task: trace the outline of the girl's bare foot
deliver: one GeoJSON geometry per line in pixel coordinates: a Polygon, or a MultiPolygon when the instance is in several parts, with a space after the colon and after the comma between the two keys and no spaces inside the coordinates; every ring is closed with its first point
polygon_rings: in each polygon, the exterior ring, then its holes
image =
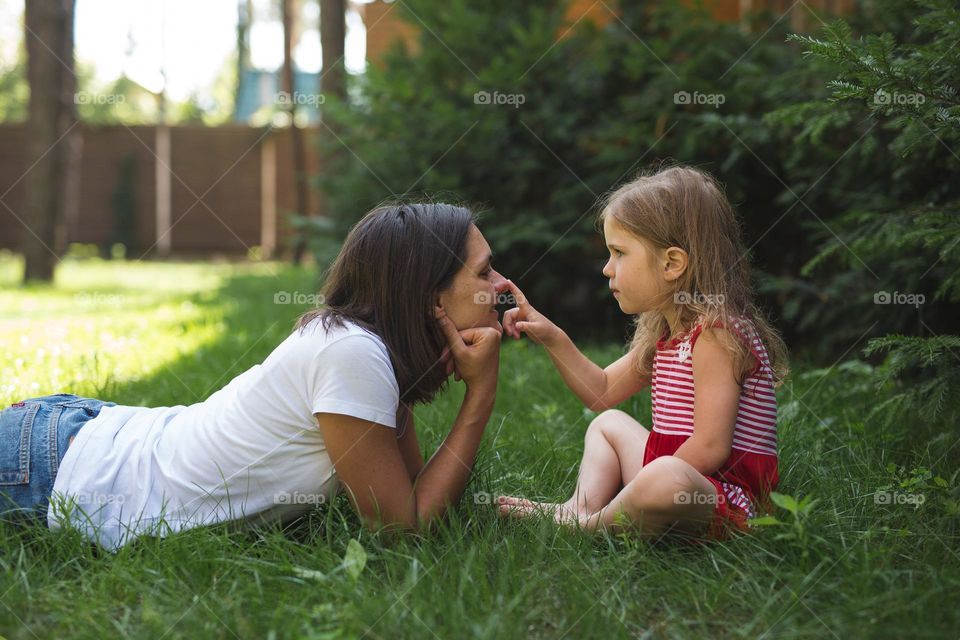
{"type": "Polygon", "coordinates": [[[581,513],[576,509],[571,501],[560,503],[541,502],[533,501],[521,497],[507,496],[498,496],[497,501],[501,515],[506,516],[523,518],[539,516],[551,516],[557,523],[572,525],[590,514],[581,513]]]}

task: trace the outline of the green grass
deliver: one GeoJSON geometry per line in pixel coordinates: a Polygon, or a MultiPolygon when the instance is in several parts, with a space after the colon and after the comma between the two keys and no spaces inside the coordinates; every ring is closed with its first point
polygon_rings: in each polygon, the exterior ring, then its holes
{"type": "MultiPolygon", "coordinates": [[[[923,423],[882,430],[859,419],[876,400],[860,365],[798,371],[781,391],[781,491],[797,498],[811,496],[817,500],[796,517],[781,509],[776,515],[787,525],[766,527],[755,535],[699,548],[559,530],[545,522],[499,520],[484,500],[486,494],[508,492],[553,499],[565,498],[572,487],[590,414],[567,392],[542,351],[528,343],[504,345],[498,399],[465,498],[437,534],[388,543],[362,530],[342,495],[287,529],[240,532],[221,527],[194,530],[163,540],[144,538],[111,555],[91,548],[75,534],[0,524],[0,635],[10,638],[85,637],[195,638],[200,637],[393,637],[758,638],[956,637],[960,629],[956,431],[939,435],[923,423]],[[885,490],[924,495],[923,505],[878,504],[875,495],[885,490]],[[355,539],[366,556],[365,566],[343,562],[355,539]]],[[[0,256],[0,401],[4,405],[30,395],[69,392],[134,405],[164,406],[197,402],[263,358],[287,335],[302,307],[272,303],[276,291],[312,292],[315,278],[309,271],[276,264],[118,263],[67,261],[59,267],[56,287],[18,288],[19,261],[0,256]]],[[[432,405],[417,411],[418,433],[429,456],[454,417],[463,389],[453,387],[432,405]]],[[[645,393],[622,407],[649,425],[649,399],[645,393]]],[[[587,350],[597,361],[610,361],[620,349],[611,344],[587,350]]]]}

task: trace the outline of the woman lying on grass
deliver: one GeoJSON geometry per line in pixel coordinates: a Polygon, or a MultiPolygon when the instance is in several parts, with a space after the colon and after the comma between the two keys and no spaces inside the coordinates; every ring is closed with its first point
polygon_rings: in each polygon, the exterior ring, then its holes
{"type": "Polygon", "coordinates": [[[545,347],[563,379],[588,408],[603,412],[589,424],[577,484],[570,499],[560,504],[534,502],[518,497],[499,497],[501,514],[522,517],[547,513],[562,523],[592,529],[624,525],[649,538],[671,533],[695,540],[725,538],[732,530],[749,531],[748,519],[768,506],[769,493],[778,484],[775,387],[785,374],[785,346],[753,305],[750,276],[736,218],[720,187],[710,176],[692,168],[675,167],[630,182],[611,194],[599,218],[610,256],[602,271],[624,314],[637,315],[635,336],[627,354],[604,369],[589,361],[557,326],[535,310],[512,283],[508,284],[520,305],[504,314],[504,331],[516,339],[523,333],[545,347]],[[615,407],[648,385],[652,390],[652,432],[615,407]]]}
{"type": "Polygon", "coordinates": [[[342,483],[363,521],[372,528],[413,529],[429,526],[461,497],[494,403],[502,328],[493,304],[506,282],[491,266],[491,251],[468,209],[441,204],[381,207],[369,213],[352,229],[328,275],[324,291],[326,307],[303,314],[293,332],[268,357],[198,404],[155,408],[128,406],[65,394],[26,399],[0,412],[0,510],[40,519],[54,529],[72,525],[105,548],[116,549],[144,534],[160,535],[219,522],[287,521],[333,496],[342,483]],[[430,402],[454,372],[467,386],[461,409],[442,445],[426,464],[420,453],[411,406],[430,402]]]}

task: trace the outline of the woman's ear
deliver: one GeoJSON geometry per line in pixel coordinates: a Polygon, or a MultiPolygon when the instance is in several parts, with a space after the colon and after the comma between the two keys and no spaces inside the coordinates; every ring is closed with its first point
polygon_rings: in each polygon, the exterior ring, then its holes
{"type": "Polygon", "coordinates": [[[664,278],[668,281],[674,281],[681,277],[687,268],[688,262],[688,255],[686,251],[678,247],[672,247],[665,250],[664,255],[664,278]]]}
{"type": "Polygon", "coordinates": [[[434,309],[434,316],[438,319],[444,315],[445,315],[445,311],[438,296],[434,309]]]}

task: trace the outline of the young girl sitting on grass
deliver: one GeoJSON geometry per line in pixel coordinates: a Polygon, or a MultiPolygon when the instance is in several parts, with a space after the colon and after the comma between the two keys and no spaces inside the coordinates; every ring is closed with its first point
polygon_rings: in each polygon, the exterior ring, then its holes
{"type": "Polygon", "coordinates": [[[584,356],[561,329],[531,306],[514,283],[507,282],[519,305],[504,314],[504,333],[518,340],[522,333],[544,346],[568,387],[593,411],[602,412],[589,424],[576,488],[569,500],[555,505],[502,495],[498,499],[500,514],[523,517],[548,512],[560,522],[592,530],[628,526],[644,537],[659,537],[669,533],[695,539],[726,539],[732,530],[749,531],[748,519],[769,508],[769,494],[778,484],[775,388],[787,374],[785,344],[753,304],[748,266],[737,219],[720,186],[708,173],[679,165],[629,182],[608,196],[599,218],[610,257],[602,271],[623,313],[636,316],[636,329],[628,354],[603,369],[584,356]],[[649,385],[652,399],[652,431],[615,407],[649,385]]]}

